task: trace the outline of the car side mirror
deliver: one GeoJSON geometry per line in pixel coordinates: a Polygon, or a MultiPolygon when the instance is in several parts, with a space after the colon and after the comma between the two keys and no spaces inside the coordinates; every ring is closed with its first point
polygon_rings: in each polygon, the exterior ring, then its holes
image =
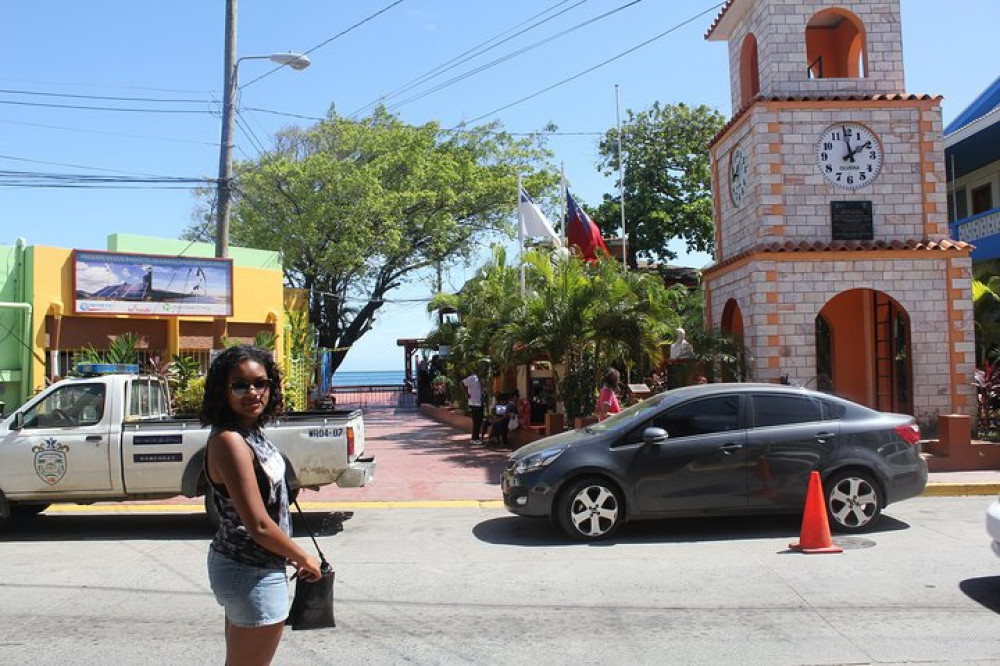
{"type": "Polygon", "coordinates": [[[662,428],[654,427],[646,427],[643,432],[643,439],[644,445],[648,446],[659,445],[666,441],[669,437],[667,431],[662,428]]]}
{"type": "Polygon", "coordinates": [[[19,430],[23,428],[24,417],[23,412],[16,412],[10,427],[11,430],[19,430]]]}

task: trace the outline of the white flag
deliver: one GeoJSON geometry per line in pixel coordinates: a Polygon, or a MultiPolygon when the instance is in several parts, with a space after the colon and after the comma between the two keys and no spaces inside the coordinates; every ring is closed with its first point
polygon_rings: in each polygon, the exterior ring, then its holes
{"type": "Polygon", "coordinates": [[[522,234],[526,237],[541,237],[552,242],[556,248],[562,247],[561,240],[544,214],[533,201],[525,190],[521,187],[518,207],[522,234]]]}

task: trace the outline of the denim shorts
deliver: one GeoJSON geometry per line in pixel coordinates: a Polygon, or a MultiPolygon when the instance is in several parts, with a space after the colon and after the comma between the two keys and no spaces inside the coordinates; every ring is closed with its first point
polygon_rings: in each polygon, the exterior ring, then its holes
{"type": "Polygon", "coordinates": [[[210,549],[208,555],[208,570],[210,585],[218,603],[224,607],[227,619],[234,625],[241,627],[256,627],[270,625],[286,621],[290,606],[288,584],[284,569],[262,568],[237,562],[210,549]]]}

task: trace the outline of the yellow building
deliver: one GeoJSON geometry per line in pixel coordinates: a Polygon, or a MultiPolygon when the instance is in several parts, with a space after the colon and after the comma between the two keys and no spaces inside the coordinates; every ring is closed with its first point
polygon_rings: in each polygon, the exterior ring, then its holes
{"type": "Polygon", "coordinates": [[[115,336],[131,332],[137,334],[140,360],[169,360],[175,355],[194,356],[206,369],[211,349],[220,347],[221,337],[250,342],[261,331],[275,335],[275,350],[283,350],[284,316],[283,272],[278,252],[231,247],[231,259],[214,259],[214,245],[125,234],[109,235],[106,252],[26,245],[21,240],[14,246],[0,247],[0,255],[6,256],[7,272],[0,275],[0,327],[13,331],[27,331],[30,338],[25,345],[18,334],[0,339],[0,375],[8,408],[20,403],[51,380],[68,373],[75,355],[87,347],[105,351],[115,336]]]}

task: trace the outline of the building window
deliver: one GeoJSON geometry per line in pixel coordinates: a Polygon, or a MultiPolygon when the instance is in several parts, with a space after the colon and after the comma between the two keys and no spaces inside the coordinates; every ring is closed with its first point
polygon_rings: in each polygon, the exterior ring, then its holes
{"type": "Polygon", "coordinates": [[[955,194],[955,202],[956,210],[954,218],[956,220],[962,220],[969,216],[968,211],[967,191],[963,186],[962,188],[958,188],[955,194]]]}
{"type": "Polygon", "coordinates": [[[993,209],[993,201],[990,183],[978,187],[973,189],[971,193],[972,215],[976,215],[993,209]]]}

